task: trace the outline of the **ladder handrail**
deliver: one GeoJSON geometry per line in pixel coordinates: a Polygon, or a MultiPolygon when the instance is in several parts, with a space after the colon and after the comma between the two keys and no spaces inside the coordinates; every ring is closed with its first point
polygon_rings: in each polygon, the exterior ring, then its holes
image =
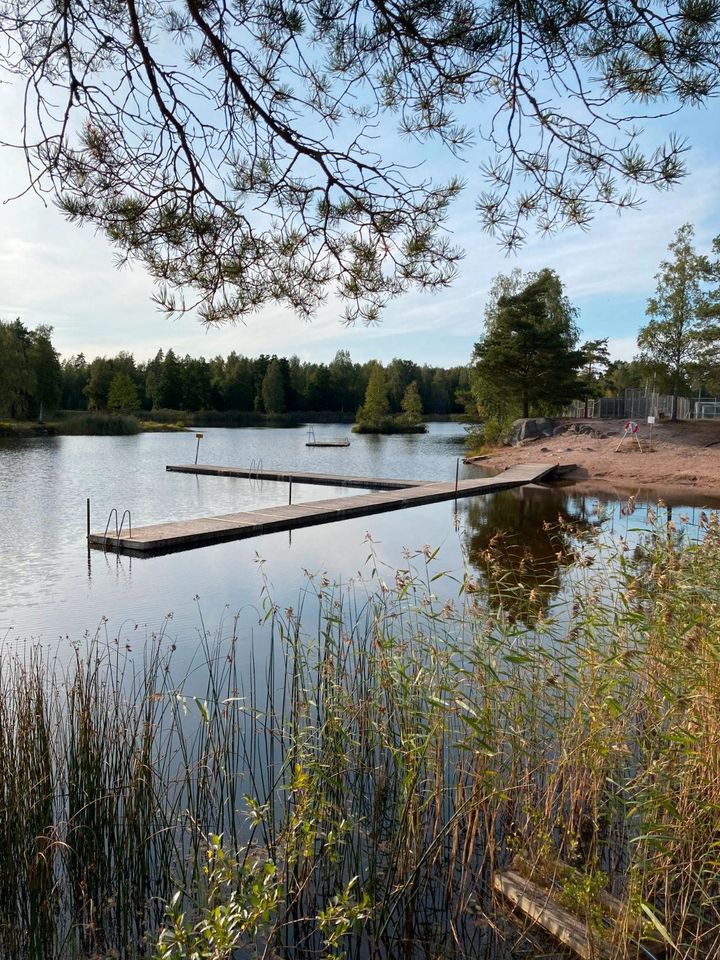
{"type": "Polygon", "coordinates": [[[115,521],[116,539],[119,539],[118,520],[118,516],[117,509],[113,507],[110,511],[104,534],[104,544],[105,550],[107,547],[107,535],[108,531],[113,514],[115,514],[115,521]]]}
{"type": "Polygon", "coordinates": [[[128,519],[129,531],[129,537],[132,538],[132,524],[131,513],[129,509],[126,509],[123,514],[120,521],[119,529],[117,535],[118,540],[123,529],[125,519],[126,515],[128,519]]]}
{"type": "Polygon", "coordinates": [[[104,533],[103,542],[103,549],[107,551],[108,541],[108,532],[114,513],[115,519],[115,532],[116,546],[119,542],[124,525],[127,516],[128,521],[129,537],[132,538],[132,519],[130,509],[125,509],[120,520],[118,520],[118,509],[114,507],[110,510],[104,533]]]}

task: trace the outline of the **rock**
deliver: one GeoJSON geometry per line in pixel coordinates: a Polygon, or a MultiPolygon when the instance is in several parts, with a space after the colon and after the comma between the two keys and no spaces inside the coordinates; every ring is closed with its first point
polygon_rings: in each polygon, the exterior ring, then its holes
{"type": "Polygon", "coordinates": [[[542,437],[547,437],[552,436],[555,426],[555,422],[549,418],[540,417],[538,418],[522,418],[514,421],[507,443],[513,446],[525,445],[525,443],[534,441],[542,437]]]}
{"type": "Polygon", "coordinates": [[[607,434],[588,423],[580,422],[572,422],[568,423],[561,423],[554,427],[553,431],[553,435],[567,434],[571,433],[574,434],[583,435],[599,439],[607,438],[607,434]]]}

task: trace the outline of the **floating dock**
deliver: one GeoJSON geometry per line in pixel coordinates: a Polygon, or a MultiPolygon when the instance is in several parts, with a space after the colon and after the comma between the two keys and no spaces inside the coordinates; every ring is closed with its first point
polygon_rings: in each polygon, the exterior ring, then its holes
{"type": "Polygon", "coordinates": [[[319,439],[315,437],[314,427],[309,427],[307,436],[306,447],[350,447],[350,440],[346,437],[333,437],[321,435],[319,439]]]}
{"type": "Polygon", "coordinates": [[[306,447],[350,447],[350,440],[346,438],[331,437],[318,440],[308,440],[305,444],[306,447]]]}
{"type": "Polygon", "coordinates": [[[421,481],[391,478],[377,478],[348,476],[311,472],[267,470],[260,468],[245,468],[190,464],[192,465],[167,465],[166,471],[200,475],[241,478],[259,481],[275,481],[301,484],[356,488],[375,490],[396,490],[425,485],[428,481],[421,481]]]}
{"type": "Polygon", "coordinates": [[[225,476],[372,489],[376,491],[355,496],[276,506],[253,511],[134,527],[131,534],[93,533],[89,534],[89,545],[95,548],[133,555],[148,556],[185,550],[230,540],[235,540],[433,503],[500,491],[539,481],[553,473],[556,465],[545,463],[516,466],[496,476],[450,482],[428,482],[356,477],[340,477],[335,475],[192,465],[167,466],[168,471],[202,475],[225,476]]]}

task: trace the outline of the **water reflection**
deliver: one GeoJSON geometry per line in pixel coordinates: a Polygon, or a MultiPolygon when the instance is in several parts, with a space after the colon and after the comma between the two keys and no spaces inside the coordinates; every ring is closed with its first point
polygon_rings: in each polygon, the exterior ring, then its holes
{"type": "Polygon", "coordinates": [[[548,612],[553,601],[563,588],[566,571],[576,562],[589,533],[596,530],[607,540],[626,543],[633,548],[650,529],[667,531],[668,527],[687,540],[697,540],[708,514],[718,509],[720,501],[693,491],[671,492],[649,489],[621,493],[605,488],[569,484],[551,487],[536,485],[460,502],[458,508],[464,521],[464,539],[469,563],[486,586],[488,602],[496,608],[502,607],[507,616],[531,624],[548,612]]]}
{"type": "Polygon", "coordinates": [[[579,536],[602,523],[601,515],[585,497],[574,498],[561,491],[539,486],[529,486],[490,497],[479,497],[462,503],[468,560],[486,584],[488,600],[492,606],[501,607],[510,618],[530,622],[547,613],[550,603],[562,587],[562,570],[576,560],[579,536]]]}

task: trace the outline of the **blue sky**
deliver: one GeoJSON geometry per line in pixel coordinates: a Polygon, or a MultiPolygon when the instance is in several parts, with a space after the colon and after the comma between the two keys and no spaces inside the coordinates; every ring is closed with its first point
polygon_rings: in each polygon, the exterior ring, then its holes
{"type": "MultiPolygon", "coordinates": [[[[601,213],[587,233],[573,228],[546,239],[532,236],[518,254],[507,257],[480,228],[473,208],[477,188],[470,187],[454,207],[449,223],[453,236],[467,251],[454,286],[433,295],[409,294],[388,306],[379,327],[343,327],[338,304],[328,303],[310,324],[281,309],[267,309],[245,323],[206,330],[192,314],[170,320],[152,303],[153,283],[140,267],[117,269],[111,245],[90,229],[71,225],[32,193],[8,202],[9,198],[23,189],[25,173],[21,154],[8,148],[0,148],[0,293],[0,318],[20,317],[26,325],[52,324],[55,344],[64,356],[82,351],[89,357],[129,350],[141,361],[170,346],[182,354],[212,356],[236,351],[251,356],[264,352],[328,362],[340,348],[349,350],[354,360],[403,358],[443,366],[467,363],[481,330],[487,292],[494,276],[518,266],[525,271],[547,266],[557,270],[578,313],[584,339],[609,337],[612,356],[628,360],[636,353],[635,337],[644,320],[645,305],[655,286],[654,276],[676,230],[685,221],[696,225],[696,248],[708,251],[713,237],[720,234],[720,103],[714,102],[709,108],[681,113],[659,124],[652,138],[659,138],[664,128],[688,137],[693,147],[687,158],[689,176],[670,193],[646,192],[640,211],[601,213]]],[[[0,91],[0,113],[7,136],[9,118],[17,113],[17,98],[6,88],[0,91]]],[[[484,147],[478,143],[460,172],[475,182],[484,147]]],[[[417,161],[424,159],[422,146],[417,148],[417,161]]]]}

